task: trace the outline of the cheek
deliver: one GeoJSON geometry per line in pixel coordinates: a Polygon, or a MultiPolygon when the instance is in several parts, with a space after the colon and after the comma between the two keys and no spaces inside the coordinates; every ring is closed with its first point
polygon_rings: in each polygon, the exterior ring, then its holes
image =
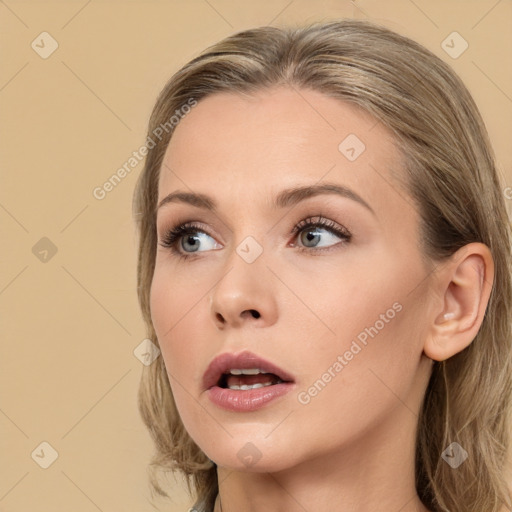
{"type": "Polygon", "coordinates": [[[195,374],[190,365],[191,362],[200,360],[197,343],[193,343],[193,337],[198,328],[198,310],[201,306],[199,302],[202,295],[190,287],[170,281],[169,277],[160,277],[160,273],[155,271],[150,297],[150,304],[152,321],[159,343],[162,357],[169,377],[169,381],[176,406],[181,419],[187,426],[201,424],[201,410],[198,410],[197,402],[191,398],[189,390],[194,389],[199,383],[199,376],[195,374]]]}
{"type": "MultiPolygon", "coordinates": [[[[345,345],[350,345],[350,341],[379,320],[379,315],[387,312],[400,297],[401,291],[397,285],[396,274],[395,263],[387,264],[382,261],[368,261],[367,257],[363,266],[360,262],[352,262],[348,254],[342,265],[338,262],[326,268],[312,266],[299,276],[295,275],[286,275],[287,282],[293,282],[293,291],[300,301],[295,301],[290,310],[291,315],[302,324],[299,332],[307,330],[309,334],[308,348],[322,351],[343,350],[345,345]]],[[[394,314],[396,310],[392,310],[389,316],[394,314]]]]}
{"type": "Polygon", "coordinates": [[[169,374],[170,382],[174,392],[176,387],[176,399],[180,393],[180,383],[188,390],[197,389],[201,386],[202,375],[201,370],[203,363],[209,356],[208,337],[208,324],[210,317],[208,310],[207,292],[211,287],[210,280],[204,283],[191,279],[189,274],[181,273],[174,270],[170,271],[163,266],[156,269],[151,287],[150,300],[151,317],[166,367],[169,374]]]}
{"type": "Polygon", "coordinates": [[[187,356],[185,349],[191,345],[182,337],[190,320],[194,317],[194,307],[198,307],[200,295],[193,287],[186,287],[173,278],[173,274],[163,271],[157,267],[154,274],[150,295],[150,305],[152,322],[159,342],[160,347],[168,372],[173,375],[178,375],[181,361],[187,356]]]}
{"type": "Polygon", "coordinates": [[[319,330],[314,341],[307,341],[306,378],[297,392],[303,392],[302,401],[311,418],[321,418],[331,414],[360,419],[373,415],[371,407],[386,407],[397,401],[396,395],[401,396],[407,392],[413,383],[421,357],[423,345],[422,307],[416,292],[411,294],[411,281],[408,271],[419,278],[422,274],[422,268],[408,268],[390,260],[387,265],[382,259],[380,265],[364,266],[368,270],[361,274],[353,273],[347,274],[345,281],[324,280],[321,293],[315,292],[315,308],[323,323],[317,322],[319,330]],[[335,404],[334,410],[329,407],[335,404]]]}
{"type": "MultiPolygon", "coordinates": [[[[341,443],[350,443],[378,426],[395,410],[406,407],[415,408],[411,400],[421,356],[420,344],[414,339],[412,318],[413,312],[408,310],[408,304],[402,304],[403,309],[397,311],[387,324],[370,314],[364,329],[354,327],[355,336],[344,337],[317,359],[314,368],[297,393],[296,424],[307,425],[309,430],[322,432],[325,436],[312,447],[313,451],[341,443]],[[362,332],[364,336],[357,337],[362,332]]],[[[383,308],[384,315],[388,309],[383,308]]]]}
{"type": "Polygon", "coordinates": [[[192,279],[190,272],[179,271],[168,264],[157,262],[152,282],[150,294],[150,305],[152,321],[160,341],[164,342],[174,337],[175,333],[183,323],[191,322],[197,315],[197,311],[209,287],[209,281],[192,279]]]}

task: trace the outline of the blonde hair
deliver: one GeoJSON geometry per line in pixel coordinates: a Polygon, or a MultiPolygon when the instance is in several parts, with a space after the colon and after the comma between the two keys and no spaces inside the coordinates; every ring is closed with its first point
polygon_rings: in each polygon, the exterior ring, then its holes
{"type": "MultiPolygon", "coordinates": [[[[481,329],[469,347],[446,361],[435,362],[419,416],[416,449],[416,488],[421,501],[433,512],[498,512],[505,505],[512,507],[510,491],[504,478],[510,440],[512,381],[512,292],[511,233],[494,157],[484,123],[468,90],[448,65],[418,43],[373,23],[354,20],[340,20],[285,29],[262,27],[237,33],[208,48],[178,71],[161,91],[149,121],[149,137],[192,98],[198,101],[218,91],[249,93],[280,85],[311,89],[363,108],[392,131],[403,155],[405,184],[420,213],[423,251],[433,266],[440,264],[459,248],[474,241],[489,246],[495,263],[495,281],[481,329]],[[466,461],[454,470],[440,456],[453,441],[458,443],[470,454],[466,461]]],[[[143,370],[139,393],[139,410],[157,447],[150,467],[153,490],[166,495],[156,479],[157,469],[181,471],[207,511],[212,508],[218,489],[216,467],[187,434],[177,411],[162,357],[143,370]]],[[[134,212],[139,231],[138,274],[138,297],[150,340],[158,345],[150,314],[149,298],[157,243],[155,223],[159,171],[173,130],[167,130],[149,151],[134,196],[134,212]]]]}

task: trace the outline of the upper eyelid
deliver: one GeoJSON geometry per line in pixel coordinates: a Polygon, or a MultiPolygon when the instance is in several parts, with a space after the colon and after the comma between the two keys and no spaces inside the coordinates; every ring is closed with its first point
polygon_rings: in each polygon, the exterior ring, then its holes
{"type": "Polygon", "coordinates": [[[317,215],[313,216],[309,216],[298,222],[293,226],[292,233],[296,232],[296,230],[301,230],[306,228],[310,226],[319,226],[324,229],[332,231],[339,231],[347,235],[351,233],[347,227],[329,218],[322,215],[317,215]]]}
{"type": "MultiPolygon", "coordinates": [[[[353,237],[352,232],[343,225],[323,215],[319,214],[319,215],[308,216],[295,223],[287,236],[292,235],[296,236],[302,231],[310,227],[320,226],[319,227],[342,239],[349,239],[353,237]]],[[[165,239],[171,231],[182,228],[193,232],[200,232],[205,234],[211,238],[217,241],[215,236],[209,233],[207,228],[203,228],[204,223],[197,221],[185,221],[173,224],[170,228],[166,229],[163,233],[162,239],[165,239]]],[[[183,234],[176,235],[176,239],[179,239],[183,234]]]]}
{"type": "MultiPolygon", "coordinates": [[[[346,227],[331,219],[322,215],[314,215],[312,216],[308,216],[295,223],[294,224],[291,232],[292,234],[297,227],[304,228],[313,225],[317,225],[317,224],[326,229],[333,228],[338,226],[340,231],[349,231],[346,227]]],[[[181,222],[172,223],[170,227],[163,230],[164,234],[174,229],[185,227],[193,229],[197,229],[197,231],[201,231],[210,236],[213,236],[208,232],[208,228],[203,227],[205,224],[199,221],[185,221],[181,222]]]]}
{"type": "MultiPolygon", "coordinates": [[[[192,206],[192,210],[199,213],[199,214],[203,213],[212,214],[215,218],[225,229],[231,233],[233,231],[226,222],[224,222],[223,218],[219,215],[213,210],[209,209],[205,209],[193,204],[187,203],[177,203],[180,204],[186,204],[192,206]]],[[[166,214],[162,211],[167,209],[165,208],[159,208],[156,212],[155,223],[158,229],[159,220],[161,217],[166,218],[166,214]]],[[[174,227],[177,227],[183,224],[187,224],[190,222],[185,220],[184,222],[173,222],[170,224],[174,227]]],[[[162,223],[168,223],[164,220],[161,220],[162,223]]],[[[199,221],[189,221],[192,222],[201,222],[199,221]]],[[[184,216],[186,217],[189,215],[185,214],[184,216]]]]}

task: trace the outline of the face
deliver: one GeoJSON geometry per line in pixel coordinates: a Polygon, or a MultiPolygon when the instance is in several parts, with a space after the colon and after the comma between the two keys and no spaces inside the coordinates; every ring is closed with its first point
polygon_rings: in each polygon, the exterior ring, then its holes
{"type": "Polygon", "coordinates": [[[166,153],[159,180],[158,246],[151,290],[151,313],[178,410],[189,435],[218,466],[256,471],[275,471],[288,468],[324,453],[332,453],[375,434],[405,404],[419,402],[428,378],[423,354],[425,277],[428,273],[421,256],[418,215],[411,200],[390,174],[403,166],[390,132],[359,108],[310,90],[297,91],[282,87],[245,97],[221,92],[201,100],[176,128],[166,153]],[[168,196],[177,192],[203,195],[194,200],[191,195],[168,196]],[[241,368],[250,375],[236,375],[241,368]]]}

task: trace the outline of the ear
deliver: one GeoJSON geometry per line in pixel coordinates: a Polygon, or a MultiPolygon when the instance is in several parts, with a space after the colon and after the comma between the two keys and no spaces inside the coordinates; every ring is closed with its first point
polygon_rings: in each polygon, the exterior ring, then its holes
{"type": "Polygon", "coordinates": [[[427,357],[437,361],[443,361],[465,349],[477,335],[483,320],[494,281],[494,262],[489,249],[486,245],[479,243],[472,243],[463,247],[453,254],[448,261],[443,263],[436,269],[434,283],[436,300],[433,308],[432,319],[424,345],[424,352],[427,357]]]}

